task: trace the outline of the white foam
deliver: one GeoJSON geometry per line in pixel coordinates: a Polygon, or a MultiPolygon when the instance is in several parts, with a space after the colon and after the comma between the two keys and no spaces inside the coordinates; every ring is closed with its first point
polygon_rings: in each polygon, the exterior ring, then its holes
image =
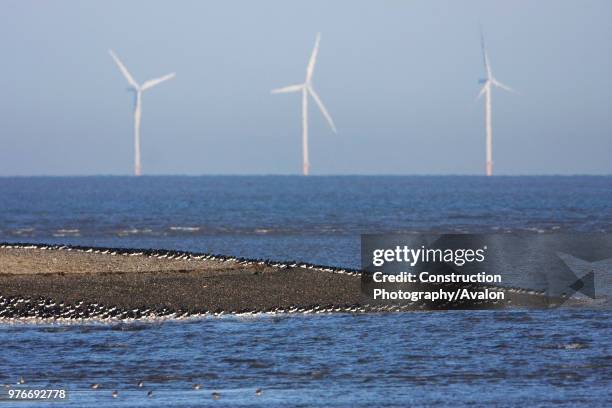
{"type": "Polygon", "coordinates": [[[200,227],[179,226],[170,226],[169,229],[173,231],[195,232],[199,231],[200,227]]]}

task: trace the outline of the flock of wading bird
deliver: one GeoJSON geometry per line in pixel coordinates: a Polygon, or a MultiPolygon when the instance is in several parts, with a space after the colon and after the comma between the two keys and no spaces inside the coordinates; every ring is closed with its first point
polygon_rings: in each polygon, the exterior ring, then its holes
{"type": "MultiPolygon", "coordinates": [[[[338,133],[332,118],[312,84],[312,79],[321,37],[319,32],[316,37],[315,44],[306,69],[306,74],[304,82],[272,90],[271,94],[301,92],[302,98],[302,143],[303,165],[303,175],[308,175],[310,168],[308,142],[308,103],[310,95],[319,108],[334,133],[338,133]]],[[[134,174],[137,176],[141,175],[140,129],[142,110],[141,105],[143,92],[175,77],[175,73],[171,73],[158,78],[146,81],[139,85],[113,50],[109,50],[110,55],[129,84],[129,90],[133,92],[135,97],[134,114],[134,174]]],[[[485,175],[489,176],[493,175],[491,104],[492,88],[496,87],[511,92],[516,91],[498,81],[493,75],[483,36],[481,30],[481,43],[485,72],[485,77],[478,82],[483,85],[477,98],[485,97],[485,116],[486,150],[485,175]]]]}

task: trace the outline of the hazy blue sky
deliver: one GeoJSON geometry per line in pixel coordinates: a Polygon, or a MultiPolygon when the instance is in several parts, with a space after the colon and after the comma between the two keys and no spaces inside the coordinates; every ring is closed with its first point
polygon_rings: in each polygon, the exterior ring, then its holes
{"type": "Polygon", "coordinates": [[[311,110],[311,161],[313,174],[481,174],[484,170],[483,101],[475,101],[483,71],[478,32],[479,20],[485,29],[493,71],[498,79],[520,91],[520,96],[497,91],[493,95],[494,152],[495,169],[498,174],[612,174],[612,2],[607,0],[563,1],[269,1],[5,1],[0,2],[0,175],[128,174],[132,173],[132,97],[106,50],[113,47],[139,82],[173,71],[178,77],[144,94],[142,134],[144,174],[298,174],[301,170],[301,102],[298,94],[270,95],[269,89],[302,81],[317,30],[322,32],[322,43],[313,83],[336,121],[339,134],[331,133],[319,112],[311,110]]]}

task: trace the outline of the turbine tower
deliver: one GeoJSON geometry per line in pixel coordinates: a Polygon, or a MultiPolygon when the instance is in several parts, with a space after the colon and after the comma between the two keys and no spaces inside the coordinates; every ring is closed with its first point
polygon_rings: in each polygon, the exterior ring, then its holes
{"type": "Polygon", "coordinates": [[[308,95],[310,95],[316,103],[329,124],[333,132],[338,133],[331,117],[312,85],[312,78],[318,52],[320,40],[320,33],[318,33],[316,38],[315,45],[306,70],[306,75],[305,82],[300,84],[287,86],[282,88],[272,90],[271,94],[284,93],[288,93],[302,91],[302,122],[303,132],[302,139],[303,161],[303,175],[308,176],[310,167],[308,145],[308,95]]]}
{"type": "Polygon", "coordinates": [[[483,33],[481,29],[481,44],[484,62],[486,78],[479,81],[483,86],[480,91],[478,98],[485,96],[485,118],[486,140],[486,175],[490,177],[493,173],[492,144],[491,97],[492,95],[492,86],[494,86],[510,92],[515,92],[514,90],[500,82],[493,76],[485,44],[483,33]]]}
{"type": "Polygon", "coordinates": [[[135,93],[134,118],[134,176],[141,176],[141,164],[140,141],[141,106],[142,97],[142,93],[147,90],[154,87],[159,84],[174,77],[176,73],[171,73],[164,76],[146,81],[141,86],[136,82],[130,73],[112,49],[109,53],[123,75],[126,79],[130,86],[129,90],[135,93]]]}

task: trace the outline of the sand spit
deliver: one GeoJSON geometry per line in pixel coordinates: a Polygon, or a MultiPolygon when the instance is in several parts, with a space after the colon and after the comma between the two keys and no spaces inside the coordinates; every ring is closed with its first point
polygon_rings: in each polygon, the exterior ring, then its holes
{"type": "Polygon", "coordinates": [[[290,311],[332,307],[350,310],[364,303],[358,273],[339,269],[335,273],[304,264],[274,264],[269,262],[167,251],[154,251],[5,244],[0,246],[0,308],[0,317],[33,317],[38,314],[42,317],[116,317],[135,318],[151,315],[183,315],[207,313],[269,311],[290,311]]]}
{"type": "MultiPolygon", "coordinates": [[[[69,319],[85,320],[181,318],[223,314],[365,312],[389,312],[424,309],[423,305],[414,304],[388,305],[373,305],[370,298],[361,293],[361,275],[359,271],[306,264],[297,262],[281,263],[262,260],[251,260],[214,255],[162,250],[98,248],[35,244],[0,244],[0,320],[61,321],[69,319]]],[[[538,306],[547,304],[546,295],[519,289],[505,289],[513,298],[515,306],[524,303],[538,306]]]]}

